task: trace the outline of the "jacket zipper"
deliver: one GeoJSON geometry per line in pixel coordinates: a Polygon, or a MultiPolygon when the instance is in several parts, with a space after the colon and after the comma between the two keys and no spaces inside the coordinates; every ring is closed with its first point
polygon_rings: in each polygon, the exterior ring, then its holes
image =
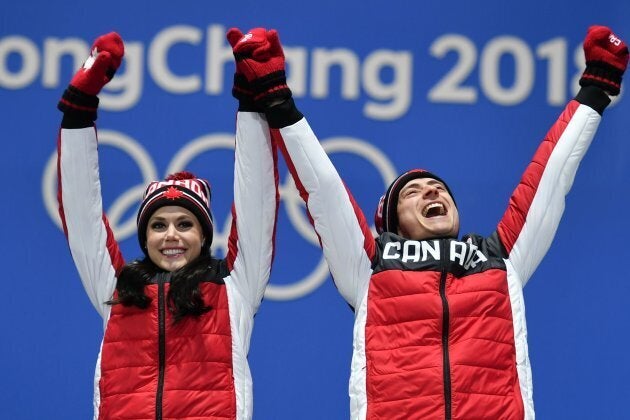
{"type": "Polygon", "coordinates": [[[442,267],[439,287],[439,291],[442,302],[442,344],[443,366],[444,389],[445,409],[445,420],[451,420],[452,415],[451,410],[451,390],[450,360],[449,355],[449,307],[448,300],[446,294],[447,266],[447,250],[446,246],[449,241],[441,241],[444,252],[442,254],[442,267]]]}
{"type": "Polygon", "coordinates": [[[162,420],[162,405],[165,369],[165,290],[164,292],[166,277],[164,274],[157,274],[158,292],[158,334],[159,332],[158,349],[159,354],[158,363],[158,381],[156,395],[156,420],[162,420]]]}

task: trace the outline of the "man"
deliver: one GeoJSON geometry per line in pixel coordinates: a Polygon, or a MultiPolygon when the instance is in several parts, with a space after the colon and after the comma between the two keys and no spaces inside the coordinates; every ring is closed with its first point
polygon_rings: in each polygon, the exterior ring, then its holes
{"type": "Polygon", "coordinates": [[[586,68],[580,80],[582,88],[574,100],[570,101],[541,144],[511,198],[505,214],[489,238],[471,233],[458,240],[459,214],[448,185],[436,175],[423,169],[412,170],[396,178],[382,198],[375,219],[380,235],[374,240],[363,216],[301,113],[296,109],[284,77],[284,58],[276,31],[254,30],[244,36],[236,29],[227,33],[237,61],[235,96],[248,95],[266,115],[274,139],[278,142],[314,223],[337,288],[355,311],[354,346],[350,383],[351,417],[355,419],[422,419],[435,418],[534,419],[531,370],[528,354],[523,288],[549,248],[564,210],[564,198],[570,189],[579,164],[593,138],[610,95],[617,95],[628,60],[627,45],[604,26],[591,26],[584,41],[586,68]]]}

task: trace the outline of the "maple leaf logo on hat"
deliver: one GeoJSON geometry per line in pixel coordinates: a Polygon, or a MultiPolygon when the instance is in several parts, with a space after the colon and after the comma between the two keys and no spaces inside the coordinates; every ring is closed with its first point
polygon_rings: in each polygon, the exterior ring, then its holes
{"type": "Polygon", "coordinates": [[[167,189],[164,193],[164,197],[168,199],[175,200],[180,198],[183,194],[183,192],[172,186],[171,187],[167,189]]]}

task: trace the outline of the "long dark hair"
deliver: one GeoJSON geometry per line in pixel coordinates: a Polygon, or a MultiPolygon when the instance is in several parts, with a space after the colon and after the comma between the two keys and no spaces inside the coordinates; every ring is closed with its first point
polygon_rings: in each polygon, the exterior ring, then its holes
{"type": "MultiPolygon", "coordinates": [[[[205,305],[201,294],[200,285],[202,281],[215,278],[218,270],[218,261],[207,254],[202,254],[197,258],[171,274],[170,286],[167,298],[167,306],[174,318],[175,323],[188,316],[193,316],[197,317],[211,310],[211,306],[205,305]]],[[[164,271],[154,264],[149,258],[145,257],[125,265],[119,274],[116,287],[117,298],[106,302],[111,305],[120,304],[124,306],[135,306],[142,309],[146,309],[152,300],[145,294],[144,287],[149,284],[156,275],[164,271]]]]}

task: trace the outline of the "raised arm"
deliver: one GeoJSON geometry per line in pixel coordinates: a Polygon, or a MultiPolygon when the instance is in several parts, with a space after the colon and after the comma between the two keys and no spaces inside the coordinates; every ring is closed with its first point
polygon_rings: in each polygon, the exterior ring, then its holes
{"type": "Polygon", "coordinates": [[[571,187],[580,162],[586,153],[597,130],[603,111],[610,101],[608,95],[618,95],[622,76],[628,63],[628,49],[625,43],[612,33],[610,29],[602,26],[594,26],[589,29],[584,42],[586,68],[580,81],[582,88],[574,100],[569,103],[543,140],[510,200],[508,208],[498,226],[498,234],[516,271],[520,275],[521,283],[525,285],[546,253],[554,237],[565,207],[565,198],[571,187]]]}
{"type": "MultiPolygon", "coordinates": [[[[267,121],[254,105],[247,82],[242,73],[241,69],[238,65],[234,83],[233,95],[240,101],[236,121],[236,135],[234,181],[234,203],[232,209],[233,221],[228,243],[229,245],[227,259],[228,267],[234,285],[242,296],[251,304],[254,312],[258,309],[269,279],[274,252],[274,244],[278,205],[279,201],[276,145],[271,138],[267,121]]],[[[238,30],[229,30],[228,37],[229,42],[234,45],[243,36],[238,30]]]]}
{"type": "Polygon", "coordinates": [[[103,211],[100,185],[96,129],[94,125],[98,104],[97,95],[105,84],[109,81],[120,64],[124,53],[123,41],[116,32],[99,37],[94,43],[90,56],[75,75],[61,98],[58,107],[64,114],[58,138],[58,190],[59,212],[72,256],[89,299],[105,321],[108,316],[110,306],[104,303],[112,297],[116,284],[116,274],[125,264],[103,211]]]}
{"type": "Polygon", "coordinates": [[[256,104],[265,111],[271,130],[271,135],[281,149],[301,196],[305,200],[308,212],[320,241],[331,272],[337,288],[350,305],[356,307],[366,290],[371,271],[371,261],[375,252],[375,243],[364,216],[345,187],[337,172],[307,122],[296,108],[286,83],[284,56],[277,32],[256,28],[233,44],[237,62],[250,86],[256,104]]]}

